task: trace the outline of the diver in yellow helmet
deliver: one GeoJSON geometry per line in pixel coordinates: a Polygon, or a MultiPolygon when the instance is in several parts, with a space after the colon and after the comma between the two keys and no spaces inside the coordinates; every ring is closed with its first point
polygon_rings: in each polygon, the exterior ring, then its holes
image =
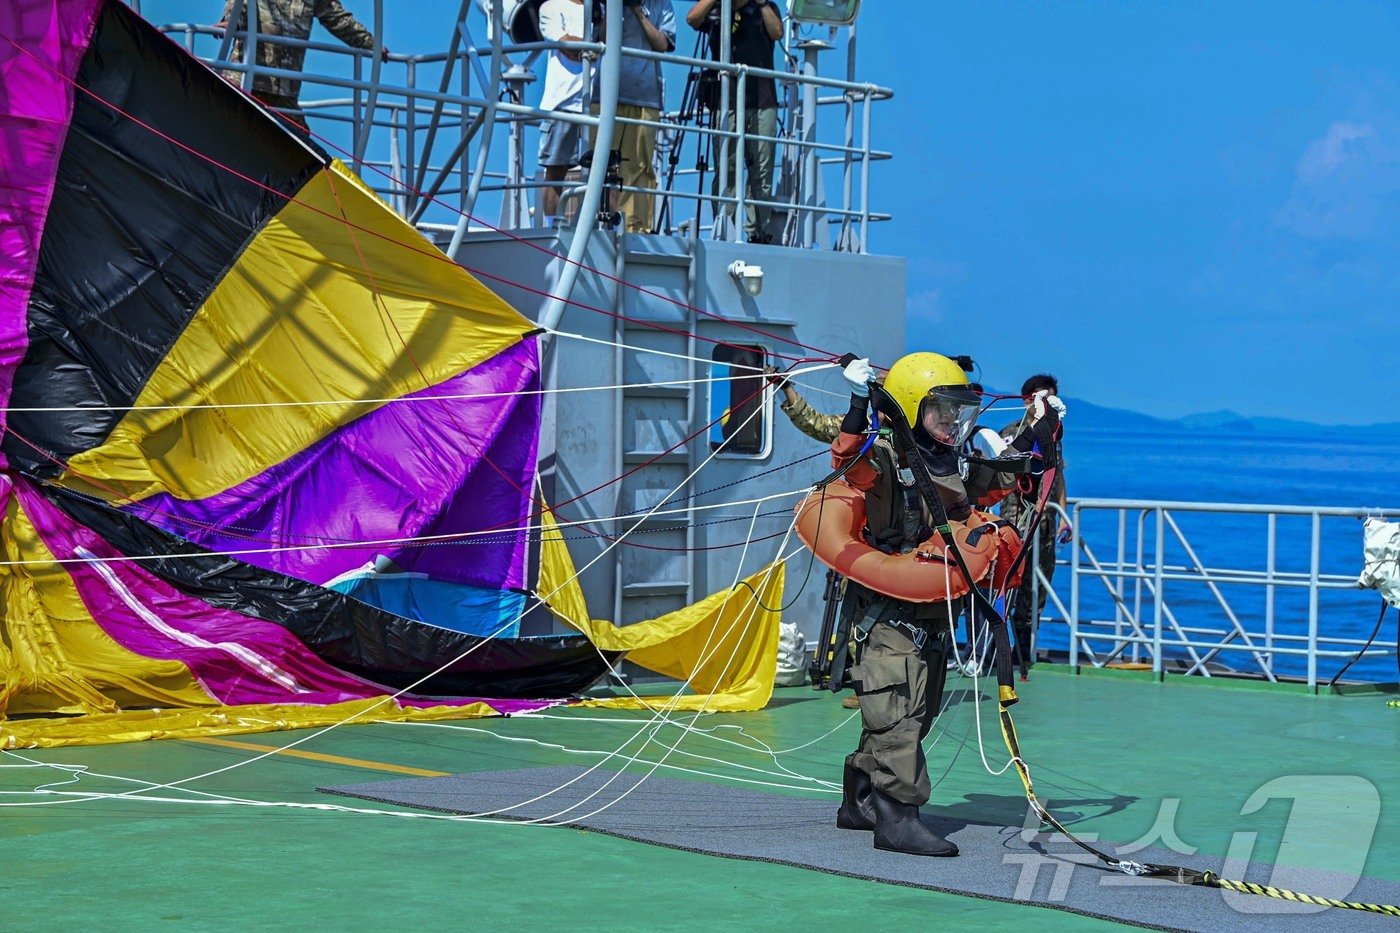
{"type": "Polygon", "coordinates": [[[907,421],[917,431],[921,428],[935,443],[956,448],[966,440],[974,425],[981,401],[980,395],[970,388],[967,374],[960,365],[949,358],[932,352],[915,352],[902,357],[891,366],[884,380],[885,391],[898,403],[907,421]]]}
{"type": "MultiPolygon", "coordinates": [[[[909,603],[886,597],[851,578],[843,606],[844,619],[864,642],[860,660],[851,670],[852,683],[861,705],[862,731],[858,747],[845,761],[842,803],[837,813],[838,827],[871,831],[877,849],[924,856],[956,856],[959,849],[920,820],[919,808],[930,799],[931,785],[921,743],[941,707],[953,626],[961,612],[963,602],[909,603]]],[[[870,440],[870,387],[877,377],[868,359],[843,358],[844,376],[853,395],[833,447],[833,466],[845,470],[843,480],[866,495],[865,540],[888,553],[910,553],[933,533],[934,518],[918,493],[907,457],[921,457],[934,481],[945,513],[957,521],[971,515],[969,490],[960,474],[959,448],[972,429],[981,403],[961,366],[946,356],[921,351],[895,361],[883,380],[884,395],[893,399],[912,428],[917,449],[902,452],[880,435],[870,440]]],[[[979,482],[1014,484],[1016,476],[979,464],[979,482]]]]}

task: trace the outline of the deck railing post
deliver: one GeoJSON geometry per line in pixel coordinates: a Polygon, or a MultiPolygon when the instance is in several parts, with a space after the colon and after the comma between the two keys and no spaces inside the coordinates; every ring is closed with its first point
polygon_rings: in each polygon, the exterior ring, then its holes
{"type": "MultiPolygon", "coordinates": [[[[1126,535],[1126,509],[1118,508],[1117,549],[1117,559],[1115,567],[1118,577],[1115,582],[1117,597],[1114,601],[1115,642],[1114,647],[1115,653],[1121,649],[1123,634],[1125,586],[1126,535]]],[[[1073,534],[1078,535],[1078,526],[1076,521],[1073,534]]]]}
{"type": "Polygon", "coordinates": [[[1320,535],[1321,515],[1314,510],[1311,517],[1311,529],[1307,650],[1307,685],[1310,691],[1316,691],[1317,680],[1319,604],[1320,551],[1321,547],[1320,535]]]}
{"type": "Polygon", "coordinates": [[[1266,658],[1269,671],[1273,674],[1273,649],[1275,630],[1275,602],[1276,590],[1275,581],[1277,546],[1277,514],[1270,513],[1267,519],[1265,617],[1265,634],[1266,658]]]}
{"type": "Polygon", "coordinates": [[[1081,533],[1082,509],[1077,502],[1074,506],[1073,537],[1071,556],[1071,586],[1069,627],[1070,631],[1069,644],[1069,665],[1072,673],[1079,673],[1078,653],[1079,649],[1079,612],[1081,559],[1079,537],[1081,533]]]}
{"type": "Polygon", "coordinates": [[[1164,677],[1164,670],[1162,652],[1163,632],[1162,632],[1165,596],[1164,591],[1164,570],[1165,524],[1164,510],[1159,506],[1155,509],[1156,525],[1154,562],[1154,595],[1153,654],[1152,668],[1155,679],[1161,681],[1164,677]]]}

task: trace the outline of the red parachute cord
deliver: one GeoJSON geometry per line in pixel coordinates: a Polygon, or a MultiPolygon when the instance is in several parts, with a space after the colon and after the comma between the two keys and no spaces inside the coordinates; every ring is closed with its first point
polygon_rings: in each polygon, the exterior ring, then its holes
{"type": "MultiPolygon", "coordinates": [[[[163,518],[171,522],[222,534],[256,545],[265,545],[273,549],[287,549],[281,541],[251,533],[246,529],[235,526],[215,524],[158,509],[123,494],[116,488],[74,469],[51,453],[6,425],[4,431],[54,465],[113,496],[113,500],[96,499],[111,508],[120,508],[119,500],[140,508],[145,516],[163,518]]],[[[394,543],[407,547],[427,547],[453,545],[496,531],[528,535],[531,530],[498,525],[469,532],[436,536],[436,541],[413,539],[394,543]]],[[[614,536],[584,528],[587,533],[601,539],[631,547],[664,552],[691,552],[721,550],[742,546],[744,541],[688,548],[652,545],[630,540],[625,535],[614,536]]],[[[296,536],[301,546],[344,547],[354,545],[372,546],[355,539],[315,536],[296,536]]],[[[751,542],[769,540],[786,533],[775,533],[747,540],[751,542]]],[[[543,516],[541,511],[526,516],[527,521],[543,516]]]]}
{"type": "MultiPolygon", "coordinates": [[[[542,297],[553,297],[549,292],[452,260],[435,247],[421,250],[393,239],[379,232],[338,217],[250,177],[153,127],[55,69],[7,35],[0,34],[2,38],[47,70],[74,88],[157,137],[201,160],[286,202],[293,203],[345,226],[354,228],[399,248],[406,249],[428,258],[458,267],[476,276],[509,285],[542,297]]],[[[566,303],[579,308],[680,336],[689,337],[719,346],[744,349],[741,345],[667,327],[656,322],[606,310],[569,298],[566,303]]],[[[739,321],[703,312],[735,326],[748,329],[779,342],[791,343],[795,342],[744,324],[739,321]]],[[[793,362],[803,362],[812,360],[772,351],[773,356],[793,362]]],[[[823,355],[818,361],[833,362],[836,357],[823,355]]]]}
{"type": "MultiPolygon", "coordinates": [[[[383,299],[375,278],[352,230],[349,235],[362,269],[369,282],[376,309],[393,330],[405,354],[414,366],[426,389],[433,385],[424,371],[383,299]]],[[[482,444],[478,443],[456,418],[455,410],[448,413],[461,436],[473,444],[477,456],[489,466],[519,494],[533,502],[533,493],[528,491],[491,458],[482,444]]],[[[332,194],[343,217],[348,221],[334,181],[334,173],[328,166],[322,169],[326,173],[332,194]]],[[[583,530],[589,535],[609,541],[621,541],[602,533],[583,526],[583,530]]],[[[761,385],[758,392],[752,393],[744,401],[751,401],[762,389],[761,385]]],[[[646,548],[657,549],[657,546],[639,545],[646,548]]],[[[618,482],[623,477],[618,477],[610,482],[618,482]]],[[[688,550],[683,548],[670,550],[688,550]]]]}
{"type": "Polygon", "coordinates": [[[368,169],[425,200],[482,226],[494,233],[577,267],[584,271],[620,286],[668,303],[681,309],[729,324],[762,336],[823,355],[821,361],[837,358],[830,351],[771,333],[755,326],[709,311],[635,283],[629,282],[613,274],[580,261],[569,260],[567,256],[443,201],[435,196],[430,196],[381,168],[363,159],[357,159],[353,153],[335,144],[327,138],[308,129],[304,130],[287,116],[266,106],[239,88],[245,97],[298,132],[303,132],[327,148],[335,151],[363,170],[368,169]]]}
{"type": "MultiPolygon", "coordinates": [[[[7,424],[3,429],[52,464],[86,482],[111,494],[114,499],[106,504],[118,507],[123,502],[144,508],[147,514],[213,532],[229,531],[230,536],[253,542],[277,546],[277,541],[246,534],[239,534],[223,525],[209,523],[157,509],[127,495],[97,478],[85,475],[34,442],[22,436],[7,424]]],[[[613,485],[682,448],[722,421],[722,414],[684,437],[676,443],[609,480],[556,504],[550,509],[543,507],[525,517],[527,522],[542,518],[546,510],[556,511],[613,485]]],[[[707,548],[671,548],[626,541],[624,536],[613,537],[601,532],[584,529],[596,537],[650,550],[676,551],[703,550],[707,548]]],[[[471,532],[444,536],[444,540],[456,540],[490,532],[510,530],[510,524],[500,524],[471,532]]],[[[343,544],[356,544],[355,540],[329,539],[316,537],[310,543],[343,544]]],[[[741,400],[741,405],[753,399],[764,390],[762,386],[741,400]]]]}

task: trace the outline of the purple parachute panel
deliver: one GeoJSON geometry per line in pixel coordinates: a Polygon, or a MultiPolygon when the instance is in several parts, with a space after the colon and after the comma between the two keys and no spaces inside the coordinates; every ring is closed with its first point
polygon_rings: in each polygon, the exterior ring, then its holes
{"type": "Polygon", "coordinates": [[[522,588],[525,584],[526,535],[514,532],[529,518],[539,430],[538,364],[535,339],[528,338],[454,378],[378,409],[346,425],[286,461],[221,494],[198,501],[182,500],[163,494],[129,506],[130,512],[189,540],[263,568],[322,584],[383,554],[403,568],[426,573],[437,579],[489,588],[522,588]],[[401,542],[425,535],[468,535],[485,532],[453,543],[418,546],[401,542]]]}

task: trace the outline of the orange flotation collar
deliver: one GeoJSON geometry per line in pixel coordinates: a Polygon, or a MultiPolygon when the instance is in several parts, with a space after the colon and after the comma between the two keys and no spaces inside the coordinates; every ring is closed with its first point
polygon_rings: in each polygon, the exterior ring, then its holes
{"type": "Polygon", "coordinates": [[[938,602],[967,595],[972,585],[993,577],[998,589],[1016,582],[1000,579],[994,568],[1010,568],[1021,542],[1015,531],[987,513],[973,512],[966,522],[949,521],[954,540],[974,580],[968,581],[955,560],[947,554],[944,539],[936,532],[911,552],[892,555],[870,545],[865,538],[866,511],[865,494],[839,481],[816,488],[797,505],[796,534],[823,564],[871,590],[904,602],[923,603],[938,602]]]}

